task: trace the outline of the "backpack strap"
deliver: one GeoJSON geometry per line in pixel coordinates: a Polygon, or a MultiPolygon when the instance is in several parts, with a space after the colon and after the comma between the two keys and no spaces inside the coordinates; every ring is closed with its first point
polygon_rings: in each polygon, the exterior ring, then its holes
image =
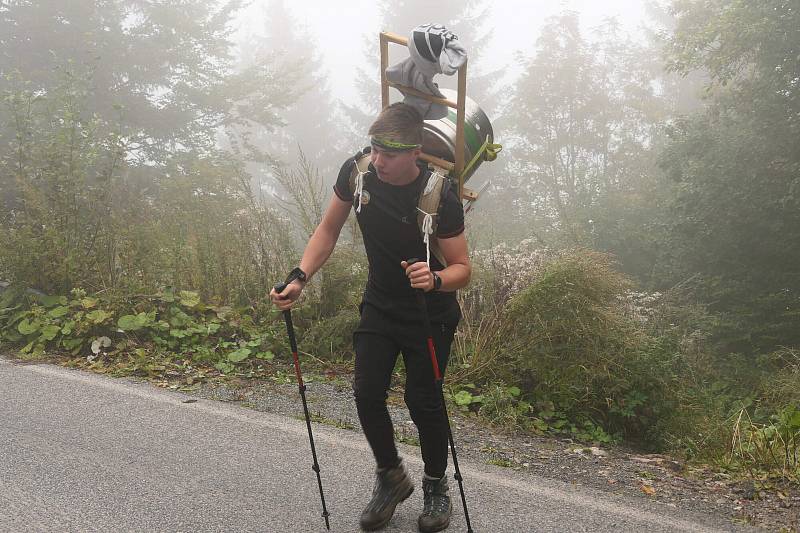
{"type": "Polygon", "coordinates": [[[354,158],[354,164],[349,177],[349,187],[354,199],[357,198],[358,204],[355,212],[360,213],[361,207],[361,200],[364,182],[364,178],[368,171],[370,160],[370,154],[366,153],[358,157],[354,158]]]}
{"type": "Polygon", "coordinates": [[[445,268],[447,265],[435,235],[438,224],[439,210],[444,196],[450,187],[448,179],[443,171],[434,167],[430,173],[427,181],[420,195],[417,208],[417,220],[419,228],[426,246],[428,264],[430,265],[430,258],[431,252],[445,268]]]}

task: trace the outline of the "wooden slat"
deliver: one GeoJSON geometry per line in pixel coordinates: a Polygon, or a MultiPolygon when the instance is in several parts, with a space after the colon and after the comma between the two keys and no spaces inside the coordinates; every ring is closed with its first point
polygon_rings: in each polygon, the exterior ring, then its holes
{"type": "Polygon", "coordinates": [[[388,42],[392,42],[403,46],[407,46],[408,42],[407,38],[395,33],[389,32],[382,32],[381,34],[382,38],[385,38],[388,42]]]}
{"type": "Polygon", "coordinates": [[[419,159],[445,169],[449,172],[453,170],[454,164],[451,162],[423,152],[420,154],[419,159]]]}
{"type": "Polygon", "coordinates": [[[428,101],[444,105],[456,109],[458,105],[457,102],[444,98],[440,98],[405,85],[392,82],[388,82],[388,85],[406,93],[423,98],[428,101]]]}
{"type": "Polygon", "coordinates": [[[462,190],[461,194],[461,198],[466,200],[473,201],[477,200],[478,198],[478,193],[472,190],[465,187],[463,187],[462,190]]]}
{"type": "Polygon", "coordinates": [[[454,173],[458,176],[459,188],[459,193],[463,194],[464,186],[463,172],[465,163],[465,147],[464,143],[465,115],[466,87],[466,81],[467,61],[466,58],[463,64],[458,71],[458,100],[456,130],[455,153],[455,162],[454,173]]]}
{"type": "Polygon", "coordinates": [[[386,75],[386,71],[388,67],[388,52],[389,34],[382,32],[380,35],[380,68],[381,90],[381,104],[383,109],[389,106],[389,87],[386,75]]]}

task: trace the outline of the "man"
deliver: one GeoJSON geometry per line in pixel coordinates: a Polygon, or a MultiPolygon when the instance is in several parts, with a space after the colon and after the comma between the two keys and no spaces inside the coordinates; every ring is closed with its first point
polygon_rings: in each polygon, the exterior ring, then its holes
{"type": "Polygon", "coordinates": [[[425,469],[423,482],[424,504],[418,523],[421,532],[440,531],[448,526],[452,509],[446,475],[448,444],[446,419],[434,378],[427,342],[428,332],[423,323],[414,290],[422,289],[425,293],[439,367],[445,369],[456,327],[461,315],[454,291],[469,283],[471,272],[464,233],[463,208],[454,190],[448,191],[439,208],[436,237],[446,267],[432,256],[430,265],[423,261],[408,263],[407,258],[426,258],[427,252],[417,221],[418,199],[431,175],[427,168],[418,165],[423,133],[423,121],[416,109],[398,102],[384,109],[369,130],[371,139],[369,171],[358,177],[355,198],[351,188],[351,176],[360,154],[346,161],[339,174],[329,206],[306,247],[299,267],[301,278],[290,283],[282,293],[271,292],[272,301],[282,310],[288,309],[299,296],[305,284],[322,266],[331,254],[351,208],[355,208],[369,263],[369,276],[360,308],[361,320],[354,334],[355,370],[353,389],[360,421],[377,463],[375,484],[372,497],[359,519],[362,529],[370,531],[382,528],[389,522],[397,505],[411,495],[414,487],[397,452],[391,420],[386,406],[387,392],[397,356],[403,354],[406,372],[405,401],[418,431],[425,469]]]}

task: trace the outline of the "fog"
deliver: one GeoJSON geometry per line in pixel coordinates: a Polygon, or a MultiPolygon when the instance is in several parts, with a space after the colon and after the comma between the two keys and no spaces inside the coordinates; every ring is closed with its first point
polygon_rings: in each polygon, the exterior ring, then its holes
{"type": "MultiPolygon", "coordinates": [[[[598,2],[587,0],[558,1],[542,0],[500,0],[493,3],[478,22],[486,37],[477,41],[464,43],[468,50],[481,51],[478,60],[469,66],[480,72],[502,71],[499,81],[510,84],[520,72],[520,67],[515,58],[517,53],[530,54],[546,19],[563,11],[571,10],[580,13],[582,26],[587,30],[600,24],[606,19],[615,18],[625,31],[640,36],[647,0],[633,0],[598,2]]],[[[379,54],[377,32],[388,31],[406,36],[412,27],[389,27],[382,23],[377,4],[369,2],[327,2],[319,0],[286,3],[292,19],[290,25],[309,35],[309,46],[317,50],[321,57],[325,74],[330,82],[331,94],[337,99],[351,105],[358,105],[361,99],[356,89],[357,69],[367,58],[379,54]]],[[[264,22],[269,19],[270,5],[274,3],[268,0],[256,0],[235,19],[236,40],[240,47],[247,48],[253,36],[267,33],[264,22]]],[[[410,16],[420,24],[430,22],[448,23],[452,20],[429,20],[423,8],[410,16]]],[[[455,32],[474,22],[457,21],[449,27],[455,32]]],[[[404,1],[393,4],[398,11],[404,10],[404,1]]]]}

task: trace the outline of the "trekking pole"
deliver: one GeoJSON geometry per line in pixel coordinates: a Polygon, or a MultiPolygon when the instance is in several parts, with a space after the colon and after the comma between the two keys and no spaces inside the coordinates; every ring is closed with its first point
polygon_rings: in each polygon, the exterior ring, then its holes
{"type": "MultiPolygon", "coordinates": [[[[313,460],[313,464],[312,468],[316,473],[323,510],[322,515],[325,521],[326,527],[330,531],[329,518],[329,514],[326,507],[319,467],[312,430],[310,417],[305,393],[306,387],[303,381],[299,361],[298,350],[292,321],[291,310],[284,310],[283,313],[293,358],[299,390],[303,406],[313,460]]],[[[274,290],[280,294],[294,279],[290,277],[286,282],[276,285],[274,290]]]]}
{"type": "MultiPolygon", "coordinates": [[[[454,470],[454,477],[458,482],[468,533],[473,533],[470,521],[463,485],[463,479],[460,472],[453,436],[447,411],[443,389],[443,378],[440,371],[433,340],[432,328],[430,322],[425,299],[425,293],[423,289],[415,289],[416,299],[421,312],[428,337],[427,340],[428,349],[431,359],[435,382],[435,386],[439,392],[446,425],[449,443],[452,455],[454,470]]],[[[410,265],[419,261],[418,259],[413,258],[406,261],[410,265]]]]}

